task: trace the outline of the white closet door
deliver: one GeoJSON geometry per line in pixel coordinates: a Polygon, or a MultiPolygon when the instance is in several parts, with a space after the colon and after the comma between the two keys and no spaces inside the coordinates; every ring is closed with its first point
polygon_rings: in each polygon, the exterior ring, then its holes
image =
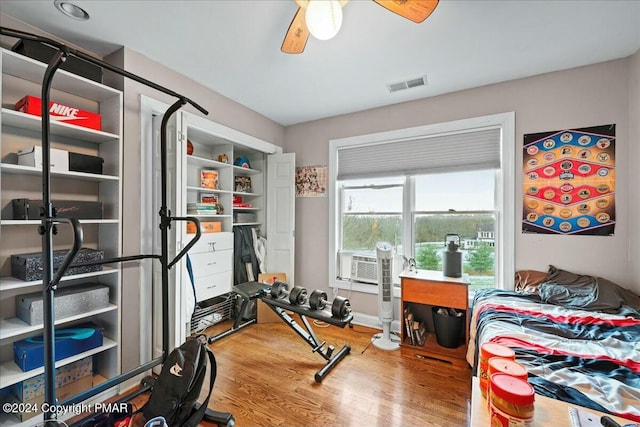
{"type": "Polygon", "coordinates": [[[267,258],[266,267],[269,272],[279,272],[286,273],[290,288],[294,285],[295,213],[295,153],[286,153],[284,154],[274,154],[267,157],[267,246],[267,258]]]}

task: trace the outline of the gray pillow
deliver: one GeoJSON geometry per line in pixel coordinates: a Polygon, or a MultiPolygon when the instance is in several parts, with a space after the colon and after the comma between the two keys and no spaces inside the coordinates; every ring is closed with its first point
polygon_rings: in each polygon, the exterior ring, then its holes
{"type": "Polygon", "coordinates": [[[545,302],[572,308],[611,313],[618,313],[626,306],[640,313],[640,296],[606,279],[587,275],[581,275],[557,268],[550,265],[547,277],[538,290],[540,298],[545,302]]]}

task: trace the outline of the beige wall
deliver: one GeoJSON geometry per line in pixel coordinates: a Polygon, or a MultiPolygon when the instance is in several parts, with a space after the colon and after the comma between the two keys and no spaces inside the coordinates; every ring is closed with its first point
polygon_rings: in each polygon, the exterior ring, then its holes
{"type": "Polygon", "coordinates": [[[629,109],[629,121],[630,125],[629,134],[630,138],[629,163],[629,209],[630,247],[628,259],[630,270],[630,280],[636,285],[635,289],[640,291],[640,222],[638,219],[640,212],[640,170],[640,145],[640,49],[630,58],[629,73],[629,92],[630,96],[629,109]]]}
{"type": "MultiPolygon", "coordinates": [[[[328,141],[333,139],[512,111],[516,112],[516,164],[521,164],[522,154],[520,147],[524,134],[558,129],[590,126],[613,123],[617,124],[616,167],[616,208],[617,222],[614,237],[583,236],[525,235],[520,232],[522,210],[520,201],[521,175],[516,175],[516,268],[546,270],[549,264],[578,272],[606,277],[624,286],[640,291],[640,282],[637,275],[632,279],[630,272],[629,250],[630,238],[629,191],[634,191],[634,197],[638,198],[638,185],[630,187],[630,145],[635,144],[636,160],[638,140],[629,138],[629,58],[467,90],[441,96],[404,103],[287,127],[285,131],[285,151],[295,152],[297,166],[328,164],[328,141]]],[[[296,284],[310,288],[322,288],[328,285],[328,198],[297,198],[296,203],[296,284]]],[[[351,302],[356,312],[376,315],[376,297],[372,295],[352,295],[351,302]]],[[[637,183],[638,172],[633,171],[637,183]]]]}

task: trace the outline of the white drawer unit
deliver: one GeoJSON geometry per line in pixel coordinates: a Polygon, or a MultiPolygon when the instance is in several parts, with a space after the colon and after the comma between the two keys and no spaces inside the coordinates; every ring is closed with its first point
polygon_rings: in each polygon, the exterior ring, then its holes
{"type": "Polygon", "coordinates": [[[232,271],[233,267],[233,253],[231,249],[224,250],[217,250],[213,252],[208,252],[193,254],[189,255],[192,267],[192,270],[194,277],[200,277],[209,275],[220,272],[232,271]]]}
{"type": "Polygon", "coordinates": [[[215,297],[231,291],[232,287],[233,269],[233,232],[219,232],[217,233],[207,233],[203,234],[196,244],[188,252],[191,264],[195,287],[197,300],[201,301],[215,297]]]}
{"type": "MultiPolygon", "coordinates": [[[[212,252],[226,250],[233,250],[233,232],[220,232],[218,233],[210,233],[202,234],[200,239],[196,243],[189,251],[189,254],[212,252]]],[[[185,240],[186,245],[190,240],[185,240]]],[[[195,235],[186,235],[190,237],[195,235]]]]}
{"type": "Polygon", "coordinates": [[[194,280],[196,292],[196,297],[198,301],[202,301],[208,299],[230,292],[232,288],[232,281],[233,271],[227,271],[199,277],[194,277],[194,280]]]}

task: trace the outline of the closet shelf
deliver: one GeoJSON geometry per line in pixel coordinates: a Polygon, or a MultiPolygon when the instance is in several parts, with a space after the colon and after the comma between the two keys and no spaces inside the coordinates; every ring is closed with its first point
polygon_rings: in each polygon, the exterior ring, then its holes
{"type": "Polygon", "coordinates": [[[239,176],[247,176],[258,175],[262,174],[262,171],[255,169],[245,168],[238,166],[233,165],[233,171],[234,175],[239,176]]]}
{"type": "Polygon", "coordinates": [[[228,168],[232,166],[227,163],[220,162],[210,159],[200,157],[191,155],[186,156],[188,165],[201,166],[215,168],[228,168]]]}
{"type": "MultiPolygon", "coordinates": [[[[27,226],[40,225],[42,221],[38,220],[0,220],[0,225],[5,226],[11,225],[20,226],[27,226]]],[[[115,219],[79,219],[81,224],[119,224],[119,220],[115,219]]],[[[61,219],[63,225],[64,223],[64,219],[61,219]]]]}
{"type": "Polygon", "coordinates": [[[226,194],[232,193],[230,190],[214,189],[200,187],[188,186],[187,185],[186,190],[190,192],[198,192],[219,193],[228,193],[226,194]]]}
{"type": "MultiPolygon", "coordinates": [[[[40,331],[43,329],[43,324],[31,325],[16,317],[12,318],[0,320],[0,340],[28,333],[40,331]]],[[[55,325],[61,325],[66,323],[104,313],[119,309],[115,304],[110,304],[103,308],[86,312],[73,316],[61,319],[55,321],[55,325]]]]}
{"type": "MultiPolygon", "coordinates": [[[[56,177],[75,180],[79,179],[83,181],[92,181],[101,182],[112,181],[116,182],[120,180],[118,176],[96,174],[70,171],[61,172],[57,171],[51,171],[51,176],[56,177]]],[[[14,164],[5,163],[1,163],[0,166],[2,173],[38,176],[42,176],[42,170],[38,168],[14,164]]]]}
{"type": "MultiPolygon", "coordinates": [[[[25,281],[9,276],[0,277],[0,291],[5,291],[13,289],[26,288],[37,286],[42,286],[42,280],[38,281],[25,281]]],[[[119,270],[113,267],[103,266],[103,270],[94,272],[65,276],[61,277],[61,282],[104,275],[115,274],[119,272],[119,270]]]]}
{"type": "MultiPolygon", "coordinates": [[[[98,143],[117,142],[119,138],[118,135],[53,120],[50,120],[50,135],[80,140],[84,142],[98,143]]],[[[41,117],[6,108],[2,108],[2,125],[13,127],[35,132],[41,132],[42,121],[41,117]]]]}
{"type": "MultiPolygon", "coordinates": [[[[4,388],[17,383],[44,373],[44,366],[24,373],[13,360],[11,360],[0,364],[0,388],[4,388]]],[[[68,358],[57,361],[55,365],[57,368],[79,360],[85,357],[100,353],[117,346],[117,343],[111,339],[104,337],[102,346],[80,353],[68,358]]]]}
{"type": "MultiPolygon", "coordinates": [[[[85,78],[71,73],[65,70],[57,70],[53,86],[57,90],[74,94],[81,97],[98,101],[104,101],[118,96],[122,93],[117,90],[85,78]]],[[[2,48],[2,73],[14,76],[21,79],[41,85],[44,73],[48,65],[38,61],[8,50],[2,48]]]]}

